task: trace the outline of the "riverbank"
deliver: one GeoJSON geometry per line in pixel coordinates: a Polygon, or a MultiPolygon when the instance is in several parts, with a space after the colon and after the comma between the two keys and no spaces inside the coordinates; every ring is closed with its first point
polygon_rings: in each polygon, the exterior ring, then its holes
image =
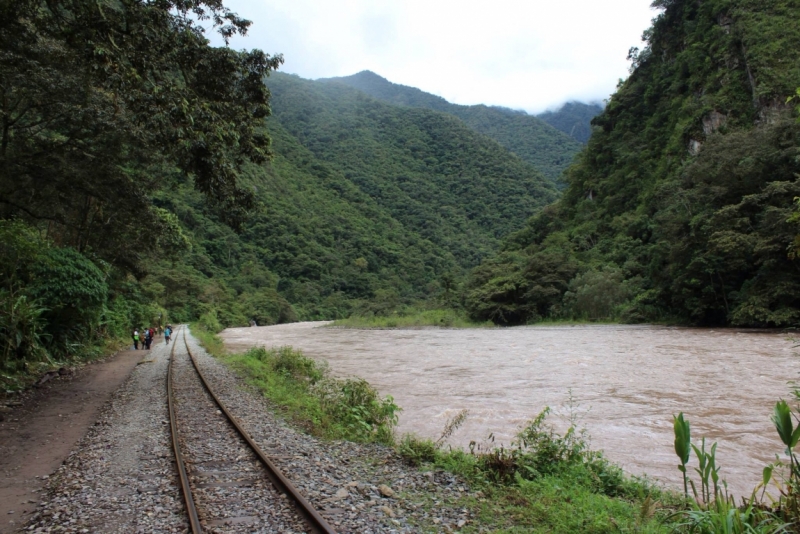
{"type": "Polygon", "coordinates": [[[327,325],[331,327],[352,328],[373,328],[377,329],[392,328],[411,328],[434,327],[459,328],[488,328],[497,327],[489,321],[483,322],[471,321],[464,312],[446,309],[436,309],[434,310],[413,311],[385,316],[354,316],[344,319],[335,320],[327,325]]]}
{"type": "MultiPolygon", "coordinates": [[[[634,530],[641,532],[670,532],[672,528],[668,519],[682,502],[681,498],[646,481],[630,478],[598,453],[590,451],[584,437],[573,431],[562,437],[549,427],[543,415],[525,428],[526,442],[521,441],[513,448],[479,448],[468,453],[446,449],[442,443],[407,436],[394,440],[393,449],[388,455],[400,457],[411,471],[419,473],[445,472],[457,477],[460,488],[455,505],[468,511],[470,521],[455,527],[464,532],[522,529],[527,532],[558,532],[634,530]]],[[[387,443],[386,434],[377,431],[378,424],[370,417],[370,406],[374,411],[382,401],[371,396],[363,397],[364,404],[349,406],[347,410],[321,409],[319,401],[326,398],[332,405],[342,401],[342,395],[331,394],[331,386],[322,384],[326,370],[324,366],[287,347],[270,350],[258,348],[240,354],[230,354],[222,351],[212,335],[206,333],[199,336],[216,348],[216,356],[267,398],[276,410],[305,431],[324,438],[341,437],[342,429],[352,428],[354,421],[349,414],[358,413],[357,424],[364,431],[350,435],[358,441],[387,443]]],[[[455,420],[449,425],[451,432],[457,424],[455,420]]]]}
{"type": "MultiPolygon", "coordinates": [[[[339,319],[328,323],[329,327],[374,329],[439,327],[448,328],[503,328],[489,321],[474,321],[462,310],[447,309],[417,310],[412,309],[386,316],[378,316],[370,315],[366,316],[354,315],[344,319],[339,319]]],[[[576,319],[542,319],[526,326],[569,326],[608,325],[623,324],[617,321],[609,320],[596,321],[576,319]]]]}
{"type": "Polygon", "coordinates": [[[467,408],[470,416],[446,444],[466,450],[473,439],[482,445],[492,443],[509,446],[520,427],[547,406],[552,408],[551,421],[562,434],[569,428],[570,413],[575,413],[592,438],[592,449],[605,451],[609,459],[633,475],[647,475],[682,492],[682,474],[676,469],[671,416],[683,412],[692,422],[693,436],[718,442],[717,460],[733,494],[747,497],[761,480],[762,469],[784,450],[769,417],[776,400],[789,394],[786,382],[799,374],[794,343],[781,334],[721,329],[684,328],[636,325],[539,326],[483,329],[410,329],[374,330],[324,328],[321,323],[297,323],[267,327],[227,329],[220,334],[229,352],[242,352],[253,347],[292,346],[317,361],[326,361],[336,377],[360,377],[401,406],[398,431],[436,440],[448,419],[467,408]]]}

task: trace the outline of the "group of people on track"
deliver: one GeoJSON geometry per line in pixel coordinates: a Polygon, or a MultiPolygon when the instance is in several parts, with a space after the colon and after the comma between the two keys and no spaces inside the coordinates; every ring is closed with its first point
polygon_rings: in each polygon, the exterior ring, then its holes
{"type": "MultiPolygon", "coordinates": [[[[157,334],[161,331],[160,325],[157,329],[151,328],[134,329],[132,336],[134,346],[134,350],[139,350],[140,346],[142,350],[150,350],[151,345],[157,334]]],[[[164,329],[165,343],[169,344],[173,329],[169,324],[164,329]]]]}

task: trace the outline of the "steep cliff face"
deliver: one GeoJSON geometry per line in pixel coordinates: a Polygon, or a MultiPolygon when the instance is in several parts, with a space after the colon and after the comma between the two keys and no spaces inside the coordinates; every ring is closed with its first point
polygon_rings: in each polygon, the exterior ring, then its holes
{"type": "Polygon", "coordinates": [[[697,324],[790,325],[800,321],[800,264],[786,255],[797,229],[790,221],[794,197],[800,195],[798,152],[800,129],[786,100],[800,84],[800,1],[747,2],[742,0],[659,0],[653,4],[663,10],[646,33],[647,48],[632,51],[633,71],[593,123],[598,126],[582,156],[566,173],[568,184],[563,199],[529,222],[528,227],[508,240],[505,253],[476,270],[469,299],[475,316],[512,316],[524,321],[543,315],[618,316],[630,320],[673,319],[697,324]],[[572,266],[547,284],[547,291],[530,289],[542,284],[532,278],[544,256],[556,251],[572,266]],[[496,291],[495,273],[514,273],[514,292],[496,291]]]}

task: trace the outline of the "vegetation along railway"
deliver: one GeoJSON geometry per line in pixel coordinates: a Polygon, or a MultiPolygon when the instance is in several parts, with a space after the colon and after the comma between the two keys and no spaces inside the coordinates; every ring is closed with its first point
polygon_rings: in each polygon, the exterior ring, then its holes
{"type": "Polygon", "coordinates": [[[181,348],[177,336],[170,352],[167,383],[171,436],[181,487],[192,532],[198,534],[206,528],[243,527],[280,532],[303,531],[323,534],[336,532],[270,460],[213,392],[197,364],[186,340],[186,331],[184,327],[181,348]]]}

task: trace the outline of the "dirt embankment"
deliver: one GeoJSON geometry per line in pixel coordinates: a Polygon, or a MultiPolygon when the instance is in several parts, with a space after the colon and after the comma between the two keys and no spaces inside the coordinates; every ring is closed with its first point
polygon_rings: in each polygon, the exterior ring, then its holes
{"type": "Polygon", "coordinates": [[[134,368],[148,353],[144,351],[127,350],[64,375],[48,380],[40,387],[15,398],[0,400],[0,429],[0,529],[0,533],[13,532],[24,523],[39,501],[38,494],[49,476],[60,466],[71,450],[96,420],[101,408],[126,379],[134,368]]]}

